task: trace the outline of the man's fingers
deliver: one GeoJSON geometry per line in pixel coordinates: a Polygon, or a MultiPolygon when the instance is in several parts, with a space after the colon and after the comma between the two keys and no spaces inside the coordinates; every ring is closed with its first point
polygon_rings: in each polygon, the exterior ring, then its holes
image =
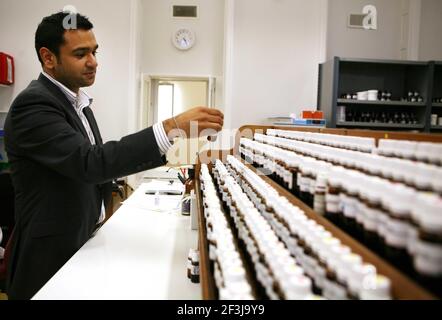
{"type": "Polygon", "coordinates": [[[206,108],[206,112],[211,115],[214,116],[218,116],[222,118],[224,118],[224,116],[222,112],[217,109],[210,108],[206,108]]]}
{"type": "Polygon", "coordinates": [[[200,127],[200,132],[204,130],[211,129],[212,129],[218,132],[222,130],[222,125],[221,125],[217,123],[208,122],[210,123],[206,123],[200,127]]]}
{"type": "Polygon", "coordinates": [[[222,118],[218,116],[214,116],[210,115],[206,117],[206,121],[205,122],[217,123],[218,124],[223,125],[223,118],[222,118]]]}

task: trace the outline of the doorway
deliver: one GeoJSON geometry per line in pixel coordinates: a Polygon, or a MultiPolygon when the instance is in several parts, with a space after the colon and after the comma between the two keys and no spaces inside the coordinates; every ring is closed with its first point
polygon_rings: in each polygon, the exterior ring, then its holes
{"type": "MultiPolygon", "coordinates": [[[[199,77],[145,76],[143,79],[142,98],[144,107],[142,107],[142,127],[150,126],[156,123],[170,118],[197,106],[206,106],[211,107],[215,106],[216,79],[212,77],[199,77]]],[[[211,147],[206,138],[187,140],[177,139],[171,149],[167,154],[168,164],[174,166],[195,164],[197,159],[198,153],[211,147]]]]}

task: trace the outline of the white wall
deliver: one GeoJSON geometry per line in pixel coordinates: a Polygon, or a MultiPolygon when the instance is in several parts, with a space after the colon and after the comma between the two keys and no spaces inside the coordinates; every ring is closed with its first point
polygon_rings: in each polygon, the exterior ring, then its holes
{"type": "Polygon", "coordinates": [[[323,34],[325,30],[322,25],[326,20],[326,1],[318,0],[307,1],[297,0],[243,0],[230,2],[233,18],[225,17],[233,27],[225,26],[234,34],[227,35],[231,40],[227,49],[226,72],[227,81],[228,121],[227,126],[234,128],[247,124],[253,124],[264,123],[268,117],[286,115],[297,113],[303,108],[316,108],[318,63],[323,55],[323,51],[325,47],[323,34]]]}
{"type": "Polygon", "coordinates": [[[135,94],[129,88],[133,83],[130,78],[135,72],[130,73],[130,67],[131,63],[130,54],[131,12],[131,3],[126,0],[115,0],[111,2],[104,0],[71,0],[67,2],[62,0],[41,0],[37,1],[19,0],[0,0],[0,50],[14,55],[16,68],[16,84],[11,88],[0,88],[0,110],[8,110],[13,98],[28,85],[31,80],[37,78],[41,68],[34,49],[34,36],[38,23],[46,16],[60,10],[67,4],[75,5],[79,12],[89,17],[93,23],[95,35],[100,46],[98,56],[99,67],[95,84],[85,90],[94,97],[93,109],[104,140],[117,139],[128,133],[128,109],[135,107],[129,104],[129,96],[135,94]]]}
{"type": "Polygon", "coordinates": [[[402,0],[330,0],[328,22],[327,49],[327,56],[329,60],[335,56],[354,58],[387,59],[400,59],[401,21],[401,16],[402,0]],[[369,4],[376,5],[378,14],[378,30],[351,29],[347,27],[348,17],[349,13],[361,13],[364,6],[369,4]]]}
{"type": "Polygon", "coordinates": [[[422,60],[442,60],[442,43],[441,39],[442,23],[442,0],[422,0],[422,11],[421,20],[420,37],[419,58],[422,60]]]}
{"type": "Polygon", "coordinates": [[[223,42],[224,0],[143,0],[143,48],[142,71],[150,75],[203,76],[213,75],[222,77],[223,63],[223,42]],[[173,32],[181,27],[189,27],[196,33],[196,45],[189,51],[183,52],[176,49],[171,42],[173,32]],[[172,4],[198,5],[199,18],[195,19],[180,19],[172,17],[172,4]]]}

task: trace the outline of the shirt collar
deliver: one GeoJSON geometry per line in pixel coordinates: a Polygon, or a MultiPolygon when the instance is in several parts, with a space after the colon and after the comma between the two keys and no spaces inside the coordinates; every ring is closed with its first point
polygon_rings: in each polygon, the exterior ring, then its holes
{"type": "Polygon", "coordinates": [[[42,73],[45,76],[53,83],[64,93],[67,98],[77,111],[81,111],[83,108],[88,106],[92,103],[93,99],[84,91],[80,88],[78,96],[64,85],[45,72],[43,70],[42,73]]]}

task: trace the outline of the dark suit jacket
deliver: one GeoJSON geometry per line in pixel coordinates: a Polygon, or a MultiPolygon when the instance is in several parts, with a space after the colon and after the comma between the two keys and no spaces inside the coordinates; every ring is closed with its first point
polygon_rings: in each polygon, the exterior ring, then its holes
{"type": "Polygon", "coordinates": [[[162,165],[166,162],[160,154],[152,128],[148,128],[137,133],[123,137],[120,141],[113,141],[103,144],[99,131],[91,110],[86,114],[98,145],[91,145],[89,139],[80,119],[74,109],[60,89],[41,74],[39,79],[32,81],[28,87],[16,97],[10,109],[5,124],[5,146],[11,166],[11,172],[15,193],[16,222],[11,255],[8,267],[7,292],[10,299],[27,299],[32,297],[72,256],[92,235],[101,211],[102,200],[109,201],[111,194],[110,182],[113,179],[162,165]]]}

